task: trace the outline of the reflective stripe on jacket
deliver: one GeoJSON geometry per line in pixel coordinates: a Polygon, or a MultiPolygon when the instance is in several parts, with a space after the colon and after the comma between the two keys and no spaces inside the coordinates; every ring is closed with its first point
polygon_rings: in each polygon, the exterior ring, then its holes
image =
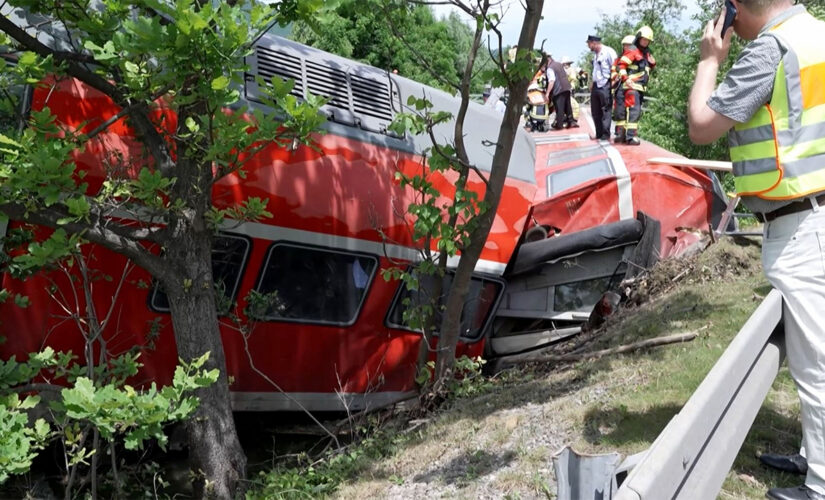
{"type": "Polygon", "coordinates": [[[649,80],[651,70],[656,64],[654,59],[649,50],[645,49],[634,48],[628,51],[624,52],[617,65],[618,72],[624,87],[625,88],[646,92],[646,86],[649,80]]]}
{"type": "Polygon", "coordinates": [[[825,190],[825,76],[825,52],[821,48],[825,24],[807,13],[799,13],[759,36],[775,36],[785,53],[777,68],[771,102],[760,108],[748,122],[736,125],[728,134],[736,191],[741,195],[755,196],[770,200],[792,199],[825,190]]]}

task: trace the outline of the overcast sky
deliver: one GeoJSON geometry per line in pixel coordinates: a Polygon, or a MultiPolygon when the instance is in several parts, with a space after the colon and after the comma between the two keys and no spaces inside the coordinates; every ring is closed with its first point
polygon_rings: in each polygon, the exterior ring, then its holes
{"type": "MultiPolygon", "coordinates": [[[[536,47],[541,45],[542,40],[546,39],[544,47],[558,59],[566,55],[577,63],[582,53],[588,50],[585,43],[588,34],[592,33],[602,14],[613,15],[622,14],[630,2],[626,0],[545,0],[543,11],[543,18],[540,23],[536,38],[536,47]]],[[[514,45],[517,41],[523,19],[523,10],[518,0],[504,0],[505,10],[502,17],[502,29],[505,45],[514,45]]],[[[687,7],[679,27],[684,28],[689,26],[689,18],[696,8],[694,1],[685,1],[687,7]]],[[[444,16],[448,14],[451,8],[446,6],[434,6],[437,15],[444,16]]]]}

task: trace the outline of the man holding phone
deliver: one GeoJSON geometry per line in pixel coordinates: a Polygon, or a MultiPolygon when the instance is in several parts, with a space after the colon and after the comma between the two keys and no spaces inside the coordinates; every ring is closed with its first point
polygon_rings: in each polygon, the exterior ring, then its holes
{"type": "Polygon", "coordinates": [[[819,319],[825,307],[825,90],[825,52],[821,49],[825,35],[825,23],[810,16],[802,5],[794,6],[792,0],[727,0],[721,16],[707,25],[701,43],[701,55],[688,105],[689,136],[696,144],[709,144],[727,132],[736,188],[743,201],[764,223],[762,262],[767,279],[783,294],[783,317],[788,364],[800,395],[803,444],[808,466],[805,484],[794,488],[772,488],[766,497],[778,500],[814,499],[825,500],[825,326],[819,319]],[[745,40],[750,40],[721,84],[714,90],[719,67],[727,57],[733,31],[745,40]],[[731,30],[722,30],[731,7],[736,10],[731,30]]]}

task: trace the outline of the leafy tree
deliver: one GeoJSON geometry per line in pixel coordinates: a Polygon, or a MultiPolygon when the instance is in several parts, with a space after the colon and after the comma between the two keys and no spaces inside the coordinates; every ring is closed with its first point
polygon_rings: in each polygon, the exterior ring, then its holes
{"type": "Polygon", "coordinates": [[[212,280],[211,249],[218,223],[224,219],[251,220],[267,215],[265,200],[249,199],[237,206],[214,206],[211,195],[213,185],[227,175],[243,175],[244,159],[271,142],[291,146],[306,141],[307,134],[320,124],[316,99],[302,105],[289,95],[289,85],[275,85],[269,105],[277,111],[277,119],[239,109],[224,111],[236,107],[245,67],[244,59],[256,37],[275,23],[309,16],[323,3],[318,0],[285,0],[269,7],[246,0],[226,3],[142,0],[80,1],[68,3],[51,0],[8,0],[7,5],[29,13],[27,18],[0,17],[0,43],[16,56],[17,66],[4,73],[2,95],[22,84],[53,85],[72,77],[114,102],[121,111],[105,121],[73,127],[55,120],[48,108],[32,112],[25,129],[5,126],[0,161],[0,211],[12,219],[55,229],[47,240],[30,246],[28,255],[34,260],[59,258],[84,239],[129,257],[157,280],[168,296],[178,353],[182,359],[198,359],[210,352],[203,369],[220,371],[219,382],[198,390],[201,404],[187,422],[192,466],[198,477],[195,494],[231,498],[245,473],[246,459],[238,441],[229,401],[229,390],[212,280]],[[101,134],[117,123],[132,128],[139,151],[127,157],[111,156],[111,168],[97,173],[105,176],[98,190],[83,181],[86,173],[77,166],[73,152],[100,146],[101,134]],[[137,175],[122,175],[132,169],[137,175]]]}
{"type": "MultiPolygon", "coordinates": [[[[472,30],[462,20],[460,15],[454,12],[442,20],[437,20],[429,6],[411,3],[401,6],[378,1],[344,0],[328,17],[321,27],[317,22],[306,21],[295,23],[292,36],[296,41],[345,57],[355,59],[387,71],[397,70],[400,75],[433,86],[453,91],[454,87],[450,82],[458,82],[463,72],[473,38],[472,30]]],[[[472,92],[481,92],[484,85],[478,66],[473,75],[471,86],[472,92]]],[[[488,58],[482,58],[488,67],[492,63],[488,58]]]]}
{"type": "MultiPolygon", "coordinates": [[[[410,289],[416,288],[422,275],[435,276],[443,286],[448,257],[460,254],[459,263],[452,277],[440,317],[433,310],[442,307],[440,300],[443,288],[437,286],[433,294],[435,302],[427,306],[429,317],[419,321],[425,335],[422,344],[427,349],[432,341],[428,334],[433,330],[439,331],[434,368],[434,383],[429,396],[437,396],[448,387],[454,375],[456,346],[461,333],[461,315],[467,299],[471,277],[486,242],[500,201],[528,83],[535,72],[534,41],[544,0],[524,2],[524,17],[515,62],[507,61],[499,29],[500,19],[489,0],[478,2],[451,1],[452,5],[474,21],[475,30],[460,79],[442,78],[461,99],[457,114],[434,110],[426,99],[411,95],[407,104],[414,111],[399,114],[393,126],[396,132],[428,133],[433,140],[433,147],[424,153],[429,170],[414,176],[398,175],[402,185],[414,187],[420,194],[420,198],[409,206],[409,213],[414,216],[413,233],[422,244],[423,259],[412,272],[398,272],[410,289]],[[464,136],[464,124],[470,100],[471,83],[476,70],[476,61],[483,49],[492,56],[495,67],[483,76],[495,86],[505,87],[510,95],[497,140],[489,175],[479,170],[469,161],[464,136]],[[431,172],[452,172],[455,176],[455,190],[449,203],[442,203],[430,177],[431,172]],[[453,122],[452,142],[446,144],[436,141],[432,132],[436,125],[453,122]],[[480,181],[484,184],[482,194],[473,190],[468,183],[480,181]],[[491,34],[493,47],[484,47],[482,40],[487,31],[491,34]]],[[[384,3],[385,10],[399,7],[396,2],[388,1],[384,3]]],[[[422,355],[418,363],[426,360],[422,355]]]]}

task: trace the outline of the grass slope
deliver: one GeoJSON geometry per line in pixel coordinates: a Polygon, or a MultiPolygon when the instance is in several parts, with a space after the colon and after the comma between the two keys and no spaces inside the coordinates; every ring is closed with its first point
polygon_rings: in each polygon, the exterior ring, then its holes
{"type": "MultiPolygon", "coordinates": [[[[396,430],[386,428],[356,460],[352,460],[325,492],[340,498],[554,498],[556,490],[552,467],[552,454],[568,443],[580,452],[632,454],[646,449],[690,396],[769,289],[760,269],[758,244],[724,241],[688,260],[664,262],[632,290],[635,304],[610,320],[587,350],[595,350],[648,338],[702,329],[698,338],[689,343],[666,346],[647,351],[560,366],[526,365],[485,382],[476,396],[456,399],[422,423],[396,422],[396,430]]],[[[758,465],[757,451],[794,452],[799,445],[798,401],[787,368],[783,368],[762,408],[726,480],[719,498],[762,498],[767,487],[799,485],[803,478],[772,472],[758,465]]]]}

